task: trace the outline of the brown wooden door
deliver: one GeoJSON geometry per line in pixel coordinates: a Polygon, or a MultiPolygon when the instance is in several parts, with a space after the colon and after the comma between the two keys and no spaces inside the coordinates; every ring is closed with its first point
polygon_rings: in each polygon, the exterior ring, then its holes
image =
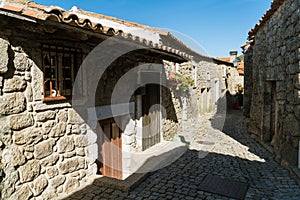
{"type": "Polygon", "coordinates": [[[156,144],[160,142],[161,139],[160,134],[160,110],[159,106],[152,107],[153,105],[157,105],[160,104],[160,86],[155,84],[150,84],[146,85],[146,95],[144,95],[142,100],[143,108],[143,119],[142,121],[143,125],[143,129],[142,150],[145,150],[156,144]]]}
{"type": "Polygon", "coordinates": [[[99,121],[101,127],[104,133],[105,138],[104,136],[101,152],[102,152],[102,158],[103,160],[102,165],[100,169],[100,172],[105,176],[122,180],[122,145],[121,134],[122,134],[121,130],[115,122],[114,119],[109,119],[107,120],[103,120],[99,121]]]}

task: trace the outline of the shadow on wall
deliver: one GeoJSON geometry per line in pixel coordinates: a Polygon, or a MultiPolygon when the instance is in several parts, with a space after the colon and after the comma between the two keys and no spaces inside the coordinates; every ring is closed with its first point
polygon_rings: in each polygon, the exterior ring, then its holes
{"type": "MultiPolygon", "coordinates": [[[[163,108],[165,108],[165,111],[167,112],[164,112],[162,117],[165,119],[169,120],[173,122],[178,123],[178,118],[176,112],[175,106],[173,101],[172,96],[170,89],[162,86],[162,93],[163,99],[161,103],[163,108]]],[[[181,108],[182,107],[182,103],[179,97],[178,99],[180,103],[181,108]]]]}

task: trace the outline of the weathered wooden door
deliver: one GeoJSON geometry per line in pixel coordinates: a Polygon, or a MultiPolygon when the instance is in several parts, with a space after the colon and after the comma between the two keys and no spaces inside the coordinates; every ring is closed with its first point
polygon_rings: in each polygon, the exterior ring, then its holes
{"type": "Polygon", "coordinates": [[[113,118],[110,119],[98,121],[104,133],[104,135],[103,142],[101,151],[102,153],[102,165],[100,169],[100,172],[105,176],[114,178],[122,180],[122,145],[121,134],[122,134],[121,130],[115,122],[113,118]]]}
{"type": "Polygon", "coordinates": [[[147,85],[146,86],[146,93],[143,97],[142,99],[143,109],[142,107],[143,114],[143,118],[142,122],[143,126],[142,133],[143,131],[142,148],[144,150],[145,150],[156,144],[160,142],[161,138],[160,133],[161,128],[160,119],[160,105],[159,107],[160,101],[160,85],[156,84],[149,84],[147,85]]]}

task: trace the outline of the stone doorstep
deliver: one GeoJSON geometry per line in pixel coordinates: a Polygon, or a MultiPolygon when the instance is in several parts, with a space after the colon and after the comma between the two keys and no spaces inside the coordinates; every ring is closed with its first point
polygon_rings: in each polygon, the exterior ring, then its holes
{"type": "Polygon", "coordinates": [[[123,180],[119,180],[114,178],[106,177],[103,176],[96,179],[93,184],[97,186],[104,187],[106,187],[123,191],[124,192],[129,192],[135,188],[139,185],[153,173],[154,172],[149,172],[147,173],[135,173],[128,177],[127,179],[123,180]]]}
{"type": "Polygon", "coordinates": [[[100,175],[96,175],[90,178],[91,182],[79,188],[71,194],[65,196],[59,198],[63,199],[81,190],[82,190],[86,187],[91,184],[101,187],[106,187],[120,190],[124,192],[128,192],[132,190],[139,185],[148,177],[155,171],[168,165],[167,163],[171,164],[181,157],[187,149],[187,145],[184,143],[178,141],[174,142],[164,141],[142,152],[135,153],[136,159],[140,159],[143,158],[142,164],[137,171],[140,171],[140,173],[134,173],[124,180],[119,180],[114,178],[106,177],[100,175]],[[150,172],[144,172],[148,170],[150,172]]]}
{"type": "Polygon", "coordinates": [[[176,142],[164,141],[142,152],[137,153],[133,155],[132,161],[136,160],[141,160],[142,164],[137,170],[137,171],[124,180],[120,180],[112,178],[106,177],[99,177],[94,181],[94,185],[103,186],[110,188],[117,189],[122,191],[127,192],[131,191],[141,183],[155,171],[160,169],[174,162],[183,155],[183,154],[187,149],[187,145],[181,142],[176,142]]]}

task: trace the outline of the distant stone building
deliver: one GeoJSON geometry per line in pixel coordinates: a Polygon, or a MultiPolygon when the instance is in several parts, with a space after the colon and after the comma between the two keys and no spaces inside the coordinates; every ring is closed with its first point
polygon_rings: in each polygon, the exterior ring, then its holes
{"type": "Polygon", "coordinates": [[[226,62],[228,62],[226,70],[226,84],[228,92],[232,95],[234,95],[237,93],[238,89],[238,85],[244,85],[244,62],[237,57],[237,51],[230,51],[230,57],[220,58],[216,58],[216,60],[220,60],[226,62]]]}
{"type": "Polygon", "coordinates": [[[245,55],[245,84],[244,113],[245,117],[249,119],[249,132],[257,136],[261,142],[270,146],[273,150],[276,158],[284,166],[294,167],[297,165],[299,156],[298,152],[299,148],[300,132],[300,35],[300,0],[274,0],[271,7],[262,18],[258,24],[249,32],[249,40],[247,44],[243,46],[245,55]]]}

